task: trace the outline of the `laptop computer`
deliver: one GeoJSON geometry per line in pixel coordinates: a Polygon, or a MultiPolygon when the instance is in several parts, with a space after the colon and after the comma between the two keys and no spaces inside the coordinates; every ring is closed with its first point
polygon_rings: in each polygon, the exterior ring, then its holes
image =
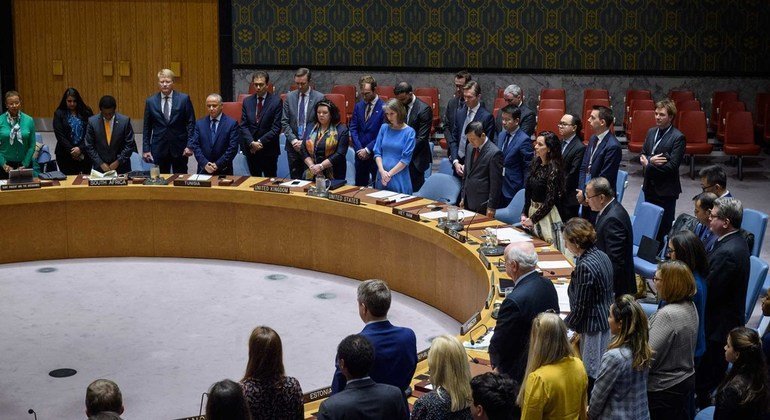
{"type": "Polygon", "coordinates": [[[642,236],[637,253],[637,256],[642,259],[653,264],[657,264],[658,263],[657,259],[660,242],[656,240],[646,236],[642,236]]]}

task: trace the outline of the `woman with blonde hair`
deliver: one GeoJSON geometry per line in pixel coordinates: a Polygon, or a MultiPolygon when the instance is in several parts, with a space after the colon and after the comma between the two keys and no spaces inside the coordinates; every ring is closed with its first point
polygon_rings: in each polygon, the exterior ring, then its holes
{"type": "Polygon", "coordinates": [[[648,343],[648,320],[642,308],[631,295],[621,295],[610,308],[608,320],[610,331],[613,337],[601,361],[601,366],[592,393],[588,416],[592,419],[626,419],[645,420],[650,418],[647,399],[647,379],[652,356],[652,351],[648,343]]]}
{"type": "Polygon", "coordinates": [[[470,385],[470,372],[467,355],[463,346],[455,337],[448,335],[442,335],[433,340],[428,356],[428,363],[430,372],[431,382],[435,390],[422,396],[415,402],[412,413],[412,419],[471,419],[470,406],[472,402],[472,393],[470,385]]]}
{"type": "Polygon", "coordinates": [[[530,338],[529,351],[525,379],[518,394],[517,403],[522,409],[521,420],[546,418],[561,419],[586,419],[588,378],[583,363],[574,355],[567,336],[567,326],[557,314],[545,312],[538,315],[533,321],[530,338]]]}

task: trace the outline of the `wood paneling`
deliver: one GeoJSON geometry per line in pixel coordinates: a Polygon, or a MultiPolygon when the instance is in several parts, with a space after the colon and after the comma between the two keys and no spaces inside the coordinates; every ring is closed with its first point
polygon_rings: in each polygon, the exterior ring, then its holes
{"type": "Polygon", "coordinates": [[[118,102],[118,111],[134,118],[142,118],[145,98],[157,90],[157,70],[171,66],[172,61],[181,63],[182,75],[176,79],[175,88],[190,94],[198,116],[203,115],[205,96],[219,89],[219,61],[217,0],[178,0],[174,1],[128,0],[101,1],[97,0],[24,0],[13,2],[17,87],[22,96],[24,112],[36,117],[51,117],[65,89],[71,86],[79,90],[88,104],[96,111],[99,98],[107,93],[115,96],[118,102]],[[128,61],[130,65],[130,76],[122,77],[117,74],[119,61],[128,61]],[[63,60],[64,76],[53,76],[53,60],[63,60]],[[103,61],[112,61],[113,76],[102,76],[103,61]]]}

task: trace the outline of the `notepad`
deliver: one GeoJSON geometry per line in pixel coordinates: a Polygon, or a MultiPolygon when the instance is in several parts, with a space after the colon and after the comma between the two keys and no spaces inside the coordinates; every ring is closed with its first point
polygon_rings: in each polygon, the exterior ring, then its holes
{"type": "MultiPolygon", "coordinates": [[[[447,211],[432,211],[434,212],[421,213],[420,216],[429,219],[437,219],[441,217],[447,217],[447,211]]],[[[468,218],[473,217],[474,213],[470,211],[466,210],[459,210],[458,213],[458,217],[464,218],[468,218]]]]}
{"type": "Polygon", "coordinates": [[[512,243],[521,242],[528,242],[533,240],[528,234],[524,233],[512,228],[502,228],[496,230],[496,234],[499,241],[508,241],[512,243]]]}
{"type": "Polygon", "coordinates": [[[542,269],[554,269],[571,268],[571,264],[565,260],[561,260],[557,261],[539,261],[537,265],[542,269]]]}
{"type": "Polygon", "coordinates": [[[186,179],[186,181],[209,181],[212,177],[211,175],[199,174],[193,174],[186,179]]]}
{"type": "Polygon", "coordinates": [[[280,186],[291,187],[295,187],[300,188],[306,186],[311,183],[311,181],[305,180],[292,180],[290,181],[284,182],[280,184],[280,186]]]}
{"type": "Polygon", "coordinates": [[[377,199],[384,198],[388,198],[399,194],[396,192],[384,190],[383,191],[379,191],[374,193],[367,194],[368,197],[377,198],[377,199]]]}

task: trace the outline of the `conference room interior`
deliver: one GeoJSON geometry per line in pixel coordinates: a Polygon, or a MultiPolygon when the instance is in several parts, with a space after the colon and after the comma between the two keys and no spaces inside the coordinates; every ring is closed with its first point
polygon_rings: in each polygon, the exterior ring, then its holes
{"type": "MultiPolygon", "coordinates": [[[[0,33],[11,47],[0,50],[0,92],[19,91],[23,112],[33,117],[39,140],[53,153],[56,143],[51,117],[67,87],[76,87],[96,113],[100,96],[111,94],[117,99],[117,111],[131,118],[139,157],[142,153],[144,100],[157,91],[157,70],[170,67],[177,75],[174,89],[190,94],[197,119],[206,115],[205,99],[218,92],[231,109],[239,109],[255,70],[267,71],[275,94],[290,92],[297,67],[312,70],[312,88],[325,94],[343,90],[338,86],[357,86],[362,75],[372,75],[385,90],[404,80],[416,88],[435,88],[431,175],[443,171],[448,155],[442,131],[446,106],[455,93],[454,76],[466,69],[479,84],[487,109],[498,112],[502,89],[514,83],[522,88],[525,104],[538,114],[543,89],[564,89],[564,112],[585,116],[586,90],[605,90],[615,118],[614,131],[623,147],[620,169],[628,174],[621,203],[630,215],[635,214],[644,178],[638,152],[629,150],[632,117],[630,91],[647,91],[653,102],[688,91],[706,116],[710,153],[689,156],[678,169],[682,188],[675,212],[693,214],[693,197],[702,192],[698,169],[720,164],[727,173],[727,189],[748,208],[767,213],[770,133],[770,43],[770,3],[675,5],[665,2],[528,2],[512,7],[508,1],[380,3],[363,6],[352,0],[283,3],[264,0],[95,1],[13,0],[0,4],[0,33]],[[717,92],[733,92],[751,119],[751,136],[738,142],[760,145],[760,152],[739,158],[724,153],[725,137],[716,133],[727,123],[717,92]]],[[[428,350],[431,338],[443,334],[457,335],[469,316],[479,311],[484,325],[494,322],[484,304],[488,286],[477,281],[495,271],[484,270],[473,246],[438,243],[415,260],[365,264],[314,246],[293,255],[303,238],[281,216],[282,209],[294,220],[317,211],[331,223],[351,223],[337,232],[337,240],[374,233],[366,229],[383,229],[389,245],[397,247],[399,239],[427,245],[442,231],[422,232],[433,224],[423,223],[412,234],[399,217],[377,209],[376,222],[364,223],[365,211],[336,203],[296,202],[272,194],[243,190],[258,181],[249,179],[233,194],[180,187],[161,193],[99,193],[89,198],[85,188],[56,197],[30,198],[36,191],[0,191],[0,205],[17,210],[28,204],[32,215],[56,213],[39,209],[43,202],[96,216],[96,207],[118,211],[121,199],[129,203],[122,217],[148,221],[141,211],[179,212],[147,223],[115,222],[117,229],[137,228],[105,235],[109,240],[43,254],[60,256],[51,259],[11,252],[0,266],[0,295],[13,298],[0,315],[12,328],[0,328],[0,353],[14,355],[0,367],[0,417],[18,418],[33,406],[42,419],[62,414],[82,417],[84,388],[94,379],[113,376],[124,391],[125,418],[193,418],[198,412],[202,395],[212,383],[223,378],[240,379],[248,355],[246,345],[251,327],[268,323],[282,334],[287,374],[299,377],[305,393],[325,389],[334,369],[334,349],[340,339],[363,328],[356,310],[355,287],[361,279],[381,278],[394,284],[393,323],[415,329],[419,351],[428,350]],[[246,226],[260,236],[260,225],[273,223],[266,237],[282,242],[272,251],[247,251],[237,244],[246,226]],[[457,291],[443,291],[440,276],[454,276],[451,267],[474,281],[457,291]],[[148,250],[109,249],[125,233],[128,244],[147,244],[148,250]],[[78,373],[65,379],[48,376],[55,368],[74,368],[78,373]],[[250,226],[244,219],[249,211],[271,216],[250,226]],[[195,234],[197,223],[205,223],[210,240],[195,234]],[[460,300],[466,291],[472,300],[452,308],[452,300],[460,300]],[[415,270],[413,280],[397,269],[415,270]]],[[[61,219],[27,221],[27,237],[0,239],[2,249],[44,249],[50,240],[78,234],[71,225],[61,237],[61,219]]],[[[371,258],[402,258],[403,252],[374,247],[355,256],[371,258]]],[[[767,327],[757,299],[746,326],[767,327]]],[[[760,260],[770,261],[767,235],[762,234],[760,260]]],[[[111,223],[102,221],[86,237],[95,237],[111,223]]],[[[361,97],[357,94],[344,105],[347,114],[361,97]]],[[[308,417],[317,410],[318,399],[305,406],[308,417]]],[[[196,173],[198,163],[191,157],[188,173],[196,173]]],[[[426,375],[427,363],[422,361],[417,374],[426,375]]],[[[475,358],[488,359],[484,352],[469,352],[475,358]]]]}

